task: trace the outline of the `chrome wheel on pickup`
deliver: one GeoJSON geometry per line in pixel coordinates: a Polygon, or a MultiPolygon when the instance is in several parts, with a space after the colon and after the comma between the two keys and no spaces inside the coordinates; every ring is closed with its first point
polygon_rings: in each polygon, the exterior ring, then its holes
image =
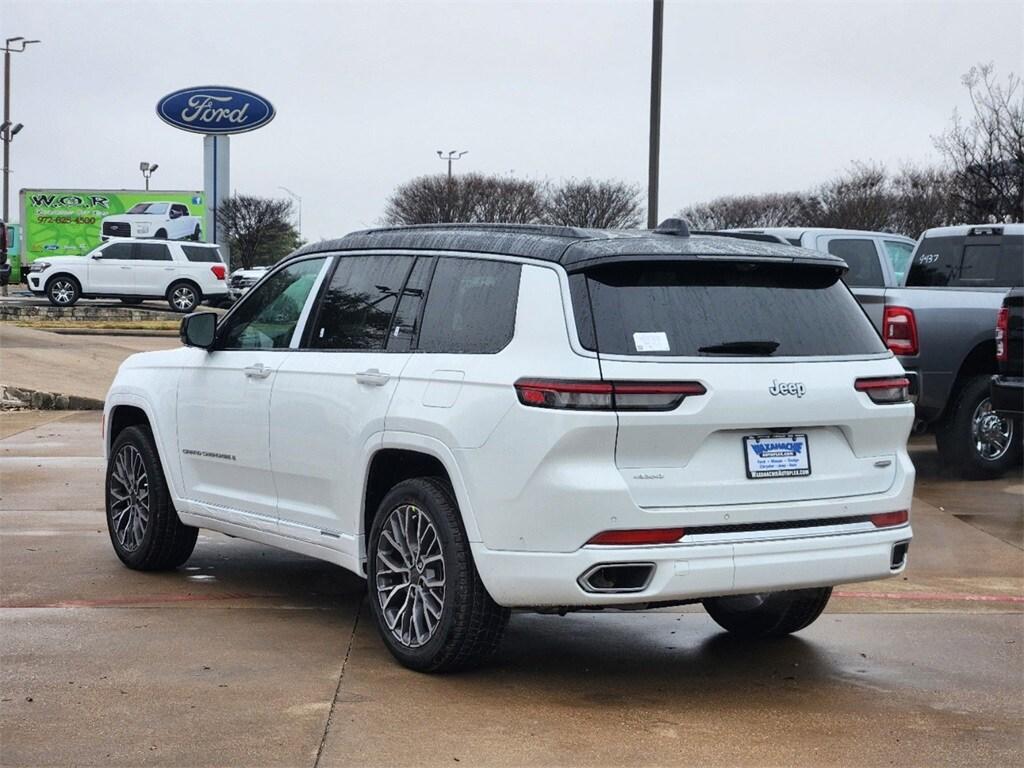
{"type": "Polygon", "coordinates": [[[993,410],[990,398],[990,375],[979,375],[971,378],[959,389],[947,415],[936,430],[936,444],[942,460],[962,477],[969,479],[983,479],[997,477],[1014,467],[1021,452],[1021,438],[1012,421],[1003,418],[993,410]]]}
{"type": "Polygon", "coordinates": [[[1014,435],[1013,422],[1009,419],[1001,417],[995,412],[992,406],[991,399],[986,397],[976,407],[972,420],[972,436],[975,442],[975,449],[979,456],[988,461],[996,461],[1000,459],[1010,451],[1014,435]]]}

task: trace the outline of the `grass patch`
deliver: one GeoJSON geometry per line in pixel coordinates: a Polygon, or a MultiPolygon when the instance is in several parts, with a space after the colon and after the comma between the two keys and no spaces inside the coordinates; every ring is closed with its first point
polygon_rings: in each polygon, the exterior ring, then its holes
{"type": "Polygon", "coordinates": [[[44,320],[21,319],[14,322],[17,326],[40,330],[74,330],[78,329],[99,330],[132,330],[177,331],[180,326],[180,321],[171,320],[44,320]]]}

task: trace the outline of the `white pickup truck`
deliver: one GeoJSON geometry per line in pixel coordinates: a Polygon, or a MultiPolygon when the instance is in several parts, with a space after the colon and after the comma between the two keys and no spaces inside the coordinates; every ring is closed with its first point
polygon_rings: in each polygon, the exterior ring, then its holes
{"type": "Polygon", "coordinates": [[[198,241],[202,233],[200,217],[191,215],[187,205],[180,203],[156,201],[138,203],[123,214],[104,217],[101,222],[101,239],[105,241],[112,237],[148,238],[178,240],[184,239],[198,241]]]}

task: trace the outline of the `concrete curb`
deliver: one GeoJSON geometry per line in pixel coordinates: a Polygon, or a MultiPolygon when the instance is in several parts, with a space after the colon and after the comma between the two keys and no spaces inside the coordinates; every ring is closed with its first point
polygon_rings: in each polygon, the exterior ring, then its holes
{"type": "Polygon", "coordinates": [[[52,410],[102,410],[105,401],[87,397],[48,392],[2,384],[0,388],[0,410],[19,409],[52,410]]]}

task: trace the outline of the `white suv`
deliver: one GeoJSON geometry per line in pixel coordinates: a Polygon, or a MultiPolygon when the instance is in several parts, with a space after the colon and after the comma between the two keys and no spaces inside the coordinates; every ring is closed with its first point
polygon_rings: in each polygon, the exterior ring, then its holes
{"type": "Polygon", "coordinates": [[[508,225],[445,225],[369,231],[303,248],[278,265],[222,319],[211,313],[192,314],[181,323],[185,348],[135,355],[123,363],[105,402],[106,512],[113,548],[125,565],[142,570],[174,568],[189,559],[200,526],[330,561],[368,578],[371,610],[387,648],[403,663],[418,670],[451,669],[477,663],[496,648],[511,608],[550,611],[702,603],[720,626],[747,638],[796,632],[818,618],[836,584],[889,577],[905,568],[914,470],[905,448],[914,413],[903,372],[841,280],[844,262],[828,254],[732,238],[690,236],[684,222],[667,222],[656,231],[632,233],[508,225]]]}
{"type": "Polygon", "coordinates": [[[126,237],[199,241],[202,233],[200,217],[191,215],[187,205],[180,203],[155,201],[138,203],[124,213],[105,217],[101,220],[101,238],[105,240],[111,237],[126,237]]]}
{"type": "Polygon", "coordinates": [[[33,293],[46,296],[54,306],[67,307],[74,305],[80,298],[118,298],[129,304],[137,304],[146,299],[165,299],[173,311],[191,312],[204,300],[221,301],[227,298],[226,267],[217,246],[212,244],[143,241],[127,239],[110,239],[84,256],[66,256],[38,260],[32,263],[28,275],[28,286],[33,293]]]}

